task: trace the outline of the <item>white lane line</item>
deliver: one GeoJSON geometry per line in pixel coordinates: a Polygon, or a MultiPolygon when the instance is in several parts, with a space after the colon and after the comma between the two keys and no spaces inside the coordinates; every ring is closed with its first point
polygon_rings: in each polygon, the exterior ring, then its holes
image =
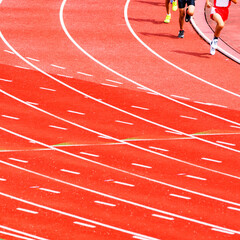
{"type": "Polygon", "coordinates": [[[193,120],[197,120],[197,118],[187,116],[181,115],[180,116],[181,118],[185,118],[193,120]]]}
{"type": "Polygon", "coordinates": [[[173,217],[169,217],[157,214],[152,214],[152,216],[164,219],[172,221],[175,219],[173,217]]]}
{"type": "Polygon", "coordinates": [[[40,89],[44,90],[53,91],[57,91],[54,89],[46,88],[44,87],[40,87],[40,89]]]}
{"type": "Polygon", "coordinates": [[[34,214],[38,214],[38,212],[26,209],[22,208],[17,208],[17,210],[29,213],[34,214]]]}
{"type": "Polygon", "coordinates": [[[89,153],[85,152],[80,152],[80,154],[81,154],[94,157],[99,157],[99,155],[89,153]]]}
{"type": "Polygon", "coordinates": [[[75,224],[86,227],[91,228],[96,228],[96,226],[89,224],[84,223],[75,221],[74,224],[75,224]]]}
{"type": "Polygon", "coordinates": [[[88,76],[92,77],[93,75],[82,72],[77,71],[79,72],[76,73],[81,74],[87,76],[88,76]]]}
{"type": "Polygon", "coordinates": [[[123,121],[119,120],[115,120],[115,122],[120,123],[126,124],[129,125],[133,125],[133,123],[123,121]]]}
{"type": "Polygon", "coordinates": [[[40,60],[29,57],[25,57],[28,59],[34,61],[39,62],[40,60]]]}
{"type": "Polygon", "coordinates": [[[15,120],[19,120],[20,118],[15,117],[6,115],[0,115],[3,117],[15,120]]]}
{"type": "Polygon", "coordinates": [[[36,105],[36,106],[40,104],[36,103],[27,101],[25,102],[32,105],[36,105]]]}
{"type": "Polygon", "coordinates": [[[9,158],[9,160],[10,160],[23,163],[28,163],[28,161],[24,160],[22,160],[14,158],[9,158]]]}
{"type": "Polygon", "coordinates": [[[1,225],[0,224],[0,228],[4,229],[5,230],[13,232],[26,236],[31,237],[35,239],[44,240],[49,240],[45,238],[44,238],[34,235],[24,232],[18,230],[8,227],[1,225]]]}
{"type": "Polygon", "coordinates": [[[94,201],[95,203],[104,205],[112,207],[115,207],[117,205],[115,204],[108,203],[106,202],[98,201],[94,201]]]}
{"type": "Polygon", "coordinates": [[[73,76],[70,76],[61,74],[57,74],[58,76],[67,78],[71,78],[72,80],[73,76]]]}
{"type": "Polygon", "coordinates": [[[216,160],[208,158],[203,157],[202,159],[201,157],[202,160],[214,162],[218,163],[222,163],[222,161],[218,160],[216,160]]]}
{"type": "Polygon", "coordinates": [[[144,168],[152,169],[151,168],[153,167],[149,166],[135,163],[131,163],[132,165],[137,166],[144,168]]]}
{"type": "Polygon", "coordinates": [[[178,132],[171,131],[167,130],[165,130],[165,132],[178,135],[184,135],[182,133],[178,132]]]}
{"type": "Polygon", "coordinates": [[[140,240],[161,240],[156,238],[144,236],[133,235],[132,238],[140,240]]]}
{"type": "Polygon", "coordinates": [[[232,125],[229,127],[240,129],[240,126],[236,126],[232,125]]]}
{"type": "Polygon", "coordinates": [[[134,105],[130,107],[135,108],[143,110],[149,110],[149,108],[139,107],[141,106],[134,106],[134,105]]]}
{"type": "Polygon", "coordinates": [[[229,231],[217,228],[211,228],[211,230],[223,233],[230,234],[230,235],[234,235],[234,232],[229,231]]]}
{"type": "Polygon", "coordinates": [[[168,194],[171,196],[178,198],[187,199],[185,200],[189,200],[192,198],[184,196],[175,194],[168,194]]]}
{"type": "Polygon", "coordinates": [[[7,50],[2,50],[5,52],[12,54],[14,54],[14,52],[7,50]]]}
{"type": "Polygon", "coordinates": [[[182,99],[186,100],[190,100],[190,98],[179,96],[175,95],[171,95],[171,97],[182,99]]]}
{"type": "Polygon", "coordinates": [[[77,172],[65,169],[60,169],[60,171],[73,174],[78,175],[81,173],[77,172]]]}
{"type": "Polygon", "coordinates": [[[40,190],[53,193],[58,194],[60,194],[60,191],[57,191],[49,189],[43,188],[39,188],[39,190],[40,190]]]}
{"type": "Polygon", "coordinates": [[[135,185],[123,182],[118,181],[114,181],[114,183],[121,185],[132,187],[135,187],[135,185]]]}
{"type": "Polygon", "coordinates": [[[186,177],[195,179],[205,181],[208,179],[204,178],[203,178],[195,176],[189,175],[185,175],[186,177]]]}
{"type": "Polygon", "coordinates": [[[151,149],[162,151],[166,151],[165,152],[169,151],[169,150],[157,147],[151,146],[148,147],[151,149]]]}
{"type": "Polygon", "coordinates": [[[208,103],[196,101],[194,101],[194,103],[203,104],[204,105],[213,106],[225,108],[229,108],[226,106],[212,103],[208,103]]]}
{"type": "Polygon", "coordinates": [[[3,231],[0,231],[0,233],[4,235],[9,236],[20,239],[29,240],[34,240],[36,239],[26,237],[11,233],[3,231]]]}
{"type": "Polygon", "coordinates": [[[0,81],[11,82],[13,81],[11,80],[0,78],[0,81]]]}
{"type": "Polygon", "coordinates": [[[63,130],[67,130],[67,128],[65,128],[53,125],[49,125],[49,127],[58,129],[63,130]]]}
{"type": "Polygon", "coordinates": [[[14,65],[14,67],[23,69],[30,70],[30,68],[16,65],[14,65]]]}
{"type": "Polygon", "coordinates": [[[145,90],[150,90],[148,88],[141,86],[142,87],[137,87],[138,89],[145,90]]]}
{"type": "Polygon", "coordinates": [[[118,87],[118,86],[105,83],[101,83],[101,85],[112,87],[118,87]]]}
{"type": "Polygon", "coordinates": [[[121,82],[109,79],[104,79],[107,81],[118,84],[124,84],[121,82]]]}
{"type": "Polygon", "coordinates": [[[0,178],[0,181],[6,181],[6,179],[2,178],[0,178]]]}
{"type": "Polygon", "coordinates": [[[155,95],[161,95],[159,93],[153,92],[148,91],[149,92],[145,92],[148,94],[155,95]]]}
{"type": "Polygon", "coordinates": [[[67,68],[63,67],[53,64],[50,65],[56,68],[62,69],[66,69],[67,68]]]}
{"type": "Polygon", "coordinates": [[[97,136],[100,138],[106,139],[110,140],[108,139],[113,140],[112,137],[105,136],[101,135],[97,136]]]}
{"type": "Polygon", "coordinates": [[[80,115],[85,115],[85,113],[77,112],[78,111],[67,110],[67,112],[74,113],[80,115]]]}
{"type": "Polygon", "coordinates": [[[231,146],[236,146],[236,144],[226,142],[220,141],[215,141],[218,143],[231,146]]]}
{"type": "Polygon", "coordinates": [[[240,208],[237,208],[229,206],[229,207],[226,208],[233,210],[238,211],[240,212],[240,208]]]}

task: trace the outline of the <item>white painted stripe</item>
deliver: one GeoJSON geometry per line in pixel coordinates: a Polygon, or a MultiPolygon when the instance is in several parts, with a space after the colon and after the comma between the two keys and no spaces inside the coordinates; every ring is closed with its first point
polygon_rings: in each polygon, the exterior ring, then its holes
{"type": "Polygon", "coordinates": [[[58,129],[63,130],[67,130],[67,128],[65,128],[53,125],[49,125],[49,127],[58,129]]]}
{"type": "Polygon", "coordinates": [[[2,178],[0,178],[0,181],[6,181],[6,179],[2,178]]]}
{"type": "Polygon", "coordinates": [[[75,221],[74,224],[80,225],[86,227],[92,228],[96,228],[96,226],[84,223],[75,221]]]}
{"type": "Polygon", "coordinates": [[[118,86],[104,83],[101,83],[101,85],[113,87],[118,87],[118,86]]]}
{"type": "Polygon", "coordinates": [[[114,80],[106,79],[106,81],[112,82],[118,84],[122,84],[124,83],[120,82],[114,80]]]}
{"type": "Polygon", "coordinates": [[[222,161],[218,160],[211,159],[209,158],[203,158],[205,157],[201,158],[203,160],[210,161],[218,163],[222,163],[222,161]]]}
{"type": "Polygon", "coordinates": [[[57,91],[54,89],[46,88],[44,87],[40,87],[40,89],[51,91],[57,91]]]}
{"type": "Polygon", "coordinates": [[[37,103],[27,101],[25,102],[32,105],[40,105],[37,103]]]}
{"type": "Polygon", "coordinates": [[[143,110],[149,110],[149,108],[146,108],[138,106],[132,106],[130,107],[135,108],[143,110]]]}
{"type": "Polygon", "coordinates": [[[223,233],[230,234],[230,235],[234,235],[234,232],[228,231],[221,229],[215,228],[211,228],[211,230],[216,231],[223,233]]]}
{"type": "Polygon", "coordinates": [[[210,106],[215,106],[219,107],[228,108],[227,106],[217,104],[211,103],[200,102],[198,101],[193,101],[196,103],[210,106]]]}
{"type": "Polygon", "coordinates": [[[62,69],[66,69],[67,68],[63,67],[53,64],[50,65],[56,68],[62,69]]]}
{"type": "Polygon", "coordinates": [[[26,209],[22,208],[17,208],[17,210],[29,213],[34,214],[38,214],[38,212],[26,209]]]}
{"type": "Polygon", "coordinates": [[[3,117],[15,120],[19,120],[20,118],[15,117],[6,115],[2,115],[2,117],[3,117]]]}
{"type": "Polygon", "coordinates": [[[240,129],[240,126],[236,126],[232,125],[229,127],[236,128],[240,129]]]}
{"type": "Polygon", "coordinates": [[[236,144],[226,142],[220,141],[215,141],[218,143],[227,145],[232,146],[236,146],[236,144]]]}
{"type": "Polygon", "coordinates": [[[170,194],[170,196],[171,196],[184,199],[190,200],[192,198],[184,196],[175,194],[170,194]]]}
{"type": "Polygon", "coordinates": [[[60,194],[60,191],[57,191],[49,189],[43,188],[39,188],[39,190],[40,190],[53,193],[60,194]]]}
{"type": "Polygon", "coordinates": [[[157,214],[152,214],[152,216],[164,219],[173,221],[175,219],[173,217],[169,217],[157,214]]]}
{"type": "Polygon", "coordinates": [[[0,231],[0,233],[4,235],[9,236],[20,239],[29,240],[34,240],[36,239],[26,237],[11,233],[8,232],[0,231]]]}
{"type": "Polygon", "coordinates": [[[89,153],[85,152],[80,152],[80,154],[91,156],[95,157],[99,157],[99,155],[89,153]]]}
{"type": "Polygon", "coordinates": [[[170,151],[166,149],[165,149],[152,146],[149,146],[150,149],[160,150],[161,151],[170,151]]]}
{"type": "Polygon", "coordinates": [[[73,76],[70,76],[61,74],[57,74],[58,76],[68,78],[73,78],[73,76]]]}
{"type": "Polygon", "coordinates": [[[229,205],[228,209],[235,210],[235,211],[239,211],[240,213],[240,208],[230,207],[229,205]]]}
{"type": "Polygon", "coordinates": [[[60,169],[60,171],[69,173],[73,174],[78,175],[81,173],[73,171],[72,171],[64,169],[60,169]]]}
{"type": "Polygon", "coordinates": [[[174,134],[178,135],[182,135],[182,133],[178,132],[171,131],[167,130],[165,130],[165,132],[174,134]]]}
{"type": "Polygon", "coordinates": [[[204,178],[203,178],[195,176],[190,175],[186,175],[186,177],[200,180],[206,181],[208,179],[204,178]]]}
{"type": "Polygon", "coordinates": [[[189,119],[193,120],[197,120],[197,118],[187,116],[181,115],[180,116],[180,117],[189,119]]]}
{"type": "Polygon", "coordinates": [[[5,52],[12,54],[14,54],[14,52],[7,50],[2,50],[5,52]]]}
{"type": "Polygon", "coordinates": [[[76,73],[88,76],[91,76],[92,78],[93,75],[82,72],[78,72],[76,73]]]}
{"type": "Polygon", "coordinates": [[[100,135],[97,137],[107,139],[111,139],[112,141],[112,138],[107,136],[100,135]]]}
{"type": "Polygon", "coordinates": [[[40,60],[29,57],[25,57],[28,59],[34,61],[39,62],[40,60]]]}
{"type": "Polygon", "coordinates": [[[150,169],[151,168],[153,167],[145,165],[134,163],[132,163],[132,165],[141,167],[150,169]]]}
{"type": "Polygon", "coordinates": [[[133,123],[121,121],[119,120],[115,120],[115,122],[126,124],[131,125],[133,125],[133,123]]]}
{"type": "Polygon", "coordinates": [[[14,67],[20,68],[23,69],[29,70],[31,68],[20,66],[15,65],[14,67]]]}
{"type": "Polygon", "coordinates": [[[171,95],[171,97],[182,99],[186,100],[190,100],[190,98],[179,96],[175,95],[171,95]]]}
{"type": "Polygon", "coordinates": [[[154,92],[147,92],[147,94],[156,95],[160,95],[158,93],[154,92]]]}
{"type": "Polygon", "coordinates": [[[67,110],[68,112],[77,114],[81,115],[85,115],[85,113],[77,112],[78,111],[67,110]]]}
{"type": "Polygon", "coordinates": [[[14,158],[9,158],[9,160],[15,161],[23,163],[28,163],[28,161],[24,160],[22,160],[14,158]]]}
{"type": "Polygon", "coordinates": [[[131,184],[118,181],[114,181],[114,183],[127,186],[132,187],[136,186],[132,184],[131,184]]]}
{"type": "Polygon", "coordinates": [[[117,204],[113,204],[100,201],[93,201],[96,203],[108,206],[115,207],[116,205],[117,204]]]}
{"type": "Polygon", "coordinates": [[[44,240],[49,240],[45,238],[44,238],[34,235],[24,232],[11,228],[1,225],[0,224],[0,228],[2,228],[2,229],[17,233],[25,236],[31,237],[35,239],[44,240]]]}
{"type": "Polygon", "coordinates": [[[0,78],[1,81],[10,82],[12,82],[12,80],[11,80],[0,78]]]}
{"type": "Polygon", "coordinates": [[[136,87],[139,89],[144,90],[148,90],[148,88],[144,87],[136,87]]]}
{"type": "Polygon", "coordinates": [[[151,238],[153,237],[141,236],[133,235],[132,238],[140,240],[159,240],[161,239],[151,238]]]}

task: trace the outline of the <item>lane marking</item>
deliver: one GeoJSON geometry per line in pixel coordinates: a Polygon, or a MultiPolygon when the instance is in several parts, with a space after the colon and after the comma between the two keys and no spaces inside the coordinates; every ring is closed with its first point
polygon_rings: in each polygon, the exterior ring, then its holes
{"type": "Polygon", "coordinates": [[[19,162],[24,163],[28,163],[28,161],[24,160],[22,160],[14,158],[7,158],[10,160],[19,162]]]}
{"type": "Polygon", "coordinates": [[[240,129],[240,126],[236,126],[232,125],[229,127],[236,128],[240,129]]]}
{"type": "Polygon", "coordinates": [[[234,235],[234,232],[228,231],[222,229],[216,228],[211,228],[211,230],[219,232],[228,234],[233,235],[234,235]]]}
{"type": "Polygon", "coordinates": [[[133,123],[123,121],[119,120],[115,120],[115,122],[120,123],[126,124],[129,125],[133,125],[133,123]]]}
{"type": "Polygon", "coordinates": [[[73,113],[81,115],[85,115],[85,113],[77,112],[78,111],[67,110],[67,112],[73,113]]]}
{"type": "Polygon", "coordinates": [[[153,91],[149,91],[145,93],[153,95],[159,95],[159,93],[153,91]]]}
{"type": "Polygon", "coordinates": [[[203,178],[195,176],[190,175],[186,175],[186,177],[195,179],[205,181],[208,179],[204,178],[203,178]]]}
{"type": "Polygon", "coordinates": [[[152,214],[152,216],[164,219],[172,221],[175,219],[173,217],[169,217],[157,214],[152,214]]]}
{"type": "Polygon", "coordinates": [[[39,188],[39,190],[40,190],[52,193],[59,194],[60,194],[60,191],[57,191],[49,189],[43,188],[39,188]]]}
{"type": "Polygon", "coordinates": [[[135,108],[143,110],[149,110],[149,108],[139,107],[141,106],[134,106],[134,105],[130,107],[135,108]]]}
{"type": "Polygon", "coordinates": [[[194,103],[203,104],[204,105],[213,106],[225,108],[229,108],[226,106],[212,103],[208,103],[196,101],[194,101],[194,103]]]}
{"type": "Polygon", "coordinates": [[[104,79],[107,81],[118,84],[122,84],[124,83],[117,81],[108,79],[104,79]]]}
{"type": "Polygon", "coordinates": [[[187,199],[185,200],[189,200],[192,198],[184,196],[175,194],[168,194],[171,196],[178,198],[187,199]]]}
{"type": "Polygon", "coordinates": [[[27,101],[25,102],[32,105],[36,105],[36,106],[40,104],[36,103],[27,101]]]}
{"type": "Polygon", "coordinates": [[[218,163],[222,163],[222,161],[218,160],[216,160],[208,158],[203,157],[202,159],[201,157],[202,160],[214,162],[218,163]]]}
{"type": "Polygon", "coordinates": [[[89,76],[93,77],[93,75],[82,72],[77,71],[79,72],[76,73],[81,74],[87,76],[89,76]]]}
{"type": "Polygon", "coordinates": [[[240,208],[237,208],[229,206],[229,207],[226,208],[233,210],[238,211],[240,212],[240,208]]]}
{"type": "Polygon", "coordinates": [[[10,82],[14,82],[11,80],[0,78],[1,81],[10,82]]]}
{"type": "Polygon", "coordinates": [[[14,54],[14,52],[7,50],[2,50],[5,52],[12,54],[14,54]]]}
{"type": "Polygon", "coordinates": [[[139,236],[133,235],[132,238],[140,240],[161,240],[156,238],[150,237],[146,237],[148,236],[142,237],[144,236],[139,236]]]}
{"type": "Polygon", "coordinates": [[[131,163],[132,165],[141,167],[150,169],[151,168],[153,167],[145,165],[135,163],[131,163]]]}
{"type": "MultiPolygon", "coordinates": [[[[29,240],[34,240],[36,239],[26,237],[11,233],[2,231],[0,231],[1,234],[9,236],[20,239],[29,240]]],[[[3,238],[2,240],[4,240],[3,238]]]]}
{"type": "Polygon", "coordinates": [[[64,169],[60,169],[60,171],[73,174],[77,175],[81,174],[78,172],[72,171],[64,169]]]}
{"type": "Polygon", "coordinates": [[[6,181],[6,179],[2,178],[0,178],[0,181],[6,181]]]}
{"type": "Polygon", "coordinates": [[[173,131],[165,130],[165,132],[178,135],[184,135],[180,132],[177,132],[173,131]]]}
{"type": "Polygon", "coordinates": [[[63,130],[69,130],[66,128],[53,125],[49,125],[49,127],[58,129],[63,130]]]}
{"type": "Polygon", "coordinates": [[[101,83],[101,85],[112,87],[118,87],[118,86],[105,83],[101,83]]]}
{"type": "Polygon", "coordinates": [[[175,95],[171,95],[171,97],[173,97],[186,100],[190,100],[190,98],[179,96],[175,95]]]}
{"type": "Polygon", "coordinates": [[[70,76],[61,74],[57,74],[58,76],[67,78],[71,78],[72,79],[74,77],[70,76]]]}
{"type": "Polygon", "coordinates": [[[108,206],[115,207],[116,205],[117,204],[113,204],[100,201],[93,201],[96,203],[108,206]]]}
{"type": "Polygon", "coordinates": [[[96,226],[84,223],[75,221],[74,224],[75,224],[86,227],[91,228],[96,228],[96,226]]]}
{"type": "Polygon", "coordinates": [[[89,153],[85,152],[80,152],[80,154],[81,154],[94,157],[99,157],[99,155],[89,153]]]}
{"type": "Polygon", "coordinates": [[[45,88],[46,87],[41,87],[39,88],[44,90],[51,91],[57,91],[55,89],[45,88]]]}
{"type": "Polygon", "coordinates": [[[34,214],[38,214],[38,212],[26,209],[22,208],[16,208],[17,210],[29,213],[34,214]]]}
{"type": "Polygon", "coordinates": [[[170,151],[169,150],[157,147],[151,146],[148,147],[151,149],[158,150],[168,152],[166,151],[170,151]]]}
{"type": "Polygon", "coordinates": [[[67,68],[63,67],[53,64],[50,65],[56,68],[62,69],[66,69],[67,68]]]}
{"type": "Polygon", "coordinates": [[[215,141],[218,143],[227,145],[232,146],[236,146],[236,144],[226,142],[220,141],[215,141]]]}
{"type": "Polygon", "coordinates": [[[29,57],[25,57],[28,59],[34,61],[39,62],[40,60],[29,57]]]}
{"type": "Polygon", "coordinates": [[[20,118],[6,115],[0,115],[3,117],[15,120],[19,120],[20,118]]]}
{"type": "Polygon", "coordinates": [[[185,118],[193,120],[197,120],[197,118],[187,116],[181,115],[180,116],[181,118],[185,118]]]}
{"type": "Polygon", "coordinates": [[[117,181],[112,181],[117,184],[131,187],[135,187],[135,185],[123,182],[117,181]]]}
{"type": "Polygon", "coordinates": [[[14,65],[14,67],[23,69],[30,70],[30,68],[16,65],[14,65]]]}

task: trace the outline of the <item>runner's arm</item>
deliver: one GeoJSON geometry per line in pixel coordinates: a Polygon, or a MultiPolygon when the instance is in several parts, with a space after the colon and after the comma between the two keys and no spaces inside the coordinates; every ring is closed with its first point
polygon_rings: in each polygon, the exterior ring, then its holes
{"type": "Polygon", "coordinates": [[[211,4],[210,0],[206,0],[206,5],[209,9],[212,5],[212,2],[211,4]]]}
{"type": "Polygon", "coordinates": [[[237,0],[231,0],[232,2],[236,4],[237,2],[237,0]]]}

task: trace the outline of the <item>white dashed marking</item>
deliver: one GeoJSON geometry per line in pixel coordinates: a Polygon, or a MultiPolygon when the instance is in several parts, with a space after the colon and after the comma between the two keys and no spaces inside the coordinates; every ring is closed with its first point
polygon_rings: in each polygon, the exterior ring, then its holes
{"type": "Polygon", "coordinates": [[[59,193],[61,192],[53,190],[44,188],[39,188],[39,190],[40,190],[53,193],[57,194],[61,194],[59,193]]]}
{"type": "Polygon", "coordinates": [[[150,169],[151,168],[153,167],[145,165],[134,163],[132,163],[132,165],[141,167],[150,169]]]}
{"type": "Polygon", "coordinates": [[[120,82],[114,80],[106,79],[106,81],[107,81],[118,84],[122,84],[124,83],[120,82]]]}
{"type": "Polygon", "coordinates": [[[25,57],[28,59],[34,61],[39,62],[40,60],[29,57],[25,57]]]}
{"type": "Polygon", "coordinates": [[[23,163],[28,163],[28,161],[24,160],[22,160],[14,158],[9,158],[9,160],[10,160],[23,163]]]}
{"type": "Polygon", "coordinates": [[[152,216],[164,219],[173,221],[175,219],[173,217],[169,217],[157,214],[152,214],[152,216]]]}
{"type": "Polygon", "coordinates": [[[77,112],[78,111],[67,110],[68,112],[77,114],[81,115],[85,115],[85,113],[77,112]]]}
{"type": "Polygon", "coordinates": [[[66,75],[58,74],[57,73],[58,76],[68,78],[72,78],[74,77],[66,75]]]}
{"type": "MultiPolygon", "coordinates": [[[[7,50],[5,50],[3,51],[14,55],[14,52],[7,50]]],[[[1,3],[1,2],[0,1],[0,3],[1,3]]]]}
{"type": "Polygon", "coordinates": [[[2,178],[0,178],[0,181],[6,181],[6,179],[2,178]]]}
{"type": "Polygon", "coordinates": [[[178,135],[182,135],[182,133],[172,131],[166,130],[165,131],[165,132],[174,134],[178,135]]]}
{"type": "Polygon", "coordinates": [[[77,175],[81,174],[78,172],[72,171],[64,169],[61,169],[60,171],[73,174],[77,175]]]}
{"type": "Polygon", "coordinates": [[[44,90],[51,91],[57,91],[55,89],[45,88],[46,87],[41,87],[39,88],[44,90]]]}
{"type": "Polygon", "coordinates": [[[113,207],[117,206],[114,204],[108,203],[100,201],[94,201],[95,203],[104,205],[113,207]]]}
{"type": "Polygon", "coordinates": [[[138,106],[132,106],[130,107],[135,108],[143,110],[149,110],[149,108],[146,108],[138,106]]]}
{"type": "Polygon", "coordinates": [[[201,158],[202,160],[214,162],[218,163],[222,163],[222,161],[218,160],[211,159],[209,158],[203,158],[205,157],[201,158]]]}
{"type": "Polygon", "coordinates": [[[170,194],[170,196],[171,196],[184,199],[189,200],[192,198],[180,195],[174,194],[170,194]]]}
{"type": "Polygon", "coordinates": [[[23,69],[30,70],[30,68],[19,66],[15,65],[15,67],[23,69]]]}
{"type": "Polygon", "coordinates": [[[56,68],[62,69],[66,69],[67,68],[63,67],[53,64],[50,65],[56,68]]]}
{"type": "Polygon", "coordinates": [[[67,130],[67,128],[59,127],[60,126],[49,125],[49,127],[58,129],[63,130],[67,130]]]}
{"type": "Polygon", "coordinates": [[[80,225],[86,227],[92,228],[96,228],[96,226],[84,223],[80,222],[76,222],[75,220],[74,224],[80,225]]]}
{"type": "Polygon", "coordinates": [[[152,92],[147,92],[147,94],[156,95],[160,95],[158,93],[152,92]]]}
{"type": "Polygon", "coordinates": [[[37,103],[27,101],[25,102],[32,105],[40,105],[37,103]]]}
{"type": "Polygon", "coordinates": [[[133,125],[133,123],[121,121],[119,120],[115,120],[115,122],[121,123],[129,125],[133,125]]]}
{"type": "Polygon", "coordinates": [[[235,210],[235,211],[239,211],[240,213],[240,208],[230,207],[229,205],[228,209],[235,210]]]}
{"type": "Polygon", "coordinates": [[[1,81],[10,82],[12,82],[12,80],[11,80],[0,78],[1,81]]]}
{"type": "Polygon", "coordinates": [[[195,176],[190,175],[186,175],[186,177],[195,179],[205,181],[208,179],[204,178],[203,178],[195,176]]]}
{"type": "Polygon", "coordinates": [[[170,150],[165,149],[152,146],[149,146],[150,149],[158,150],[162,151],[166,151],[166,152],[170,150]]]}
{"type": "Polygon", "coordinates": [[[228,231],[223,229],[217,228],[211,228],[211,230],[219,232],[228,234],[233,235],[234,235],[234,232],[228,231]]]}
{"type": "Polygon", "coordinates": [[[190,100],[190,98],[179,96],[175,95],[171,95],[171,97],[182,99],[186,100],[190,100]]]}
{"type": "Polygon", "coordinates": [[[89,153],[85,152],[80,152],[80,154],[86,155],[94,157],[99,157],[99,155],[89,153]]]}
{"type": "Polygon", "coordinates": [[[218,143],[231,146],[236,146],[236,144],[226,142],[220,141],[215,141],[218,143]]]}
{"type": "Polygon", "coordinates": [[[118,181],[114,181],[114,183],[127,186],[132,187],[136,186],[132,184],[131,184],[118,181]]]}
{"type": "Polygon", "coordinates": [[[104,83],[101,83],[101,85],[113,87],[118,87],[118,86],[104,83]]]}
{"type": "Polygon", "coordinates": [[[38,214],[38,212],[26,209],[22,208],[17,208],[17,210],[29,213],[34,214],[38,214]]]}
{"type": "Polygon", "coordinates": [[[93,75],[82,72],[78,72],[76,73],[81,74],[87,76],[91,76],[92,78],[93,75]]]}
{"type": "Polygon", "coordinates": [[[236,126],[232,125],[229,127],[240,129],[240,126],[236,126]]]}
{"type": "Polygon", "coordinates": [[[197,120],[197,118],[187,116],[181,115],[180,116],[181,118],[185,118],[193,120],[197,120]]]}
{"type": "Polygon", "coordinates": [[[19,120],[19,118],[11,116],[6,115],[2,115],[2,117],[3,117],[15,120],[19,120]]]}

